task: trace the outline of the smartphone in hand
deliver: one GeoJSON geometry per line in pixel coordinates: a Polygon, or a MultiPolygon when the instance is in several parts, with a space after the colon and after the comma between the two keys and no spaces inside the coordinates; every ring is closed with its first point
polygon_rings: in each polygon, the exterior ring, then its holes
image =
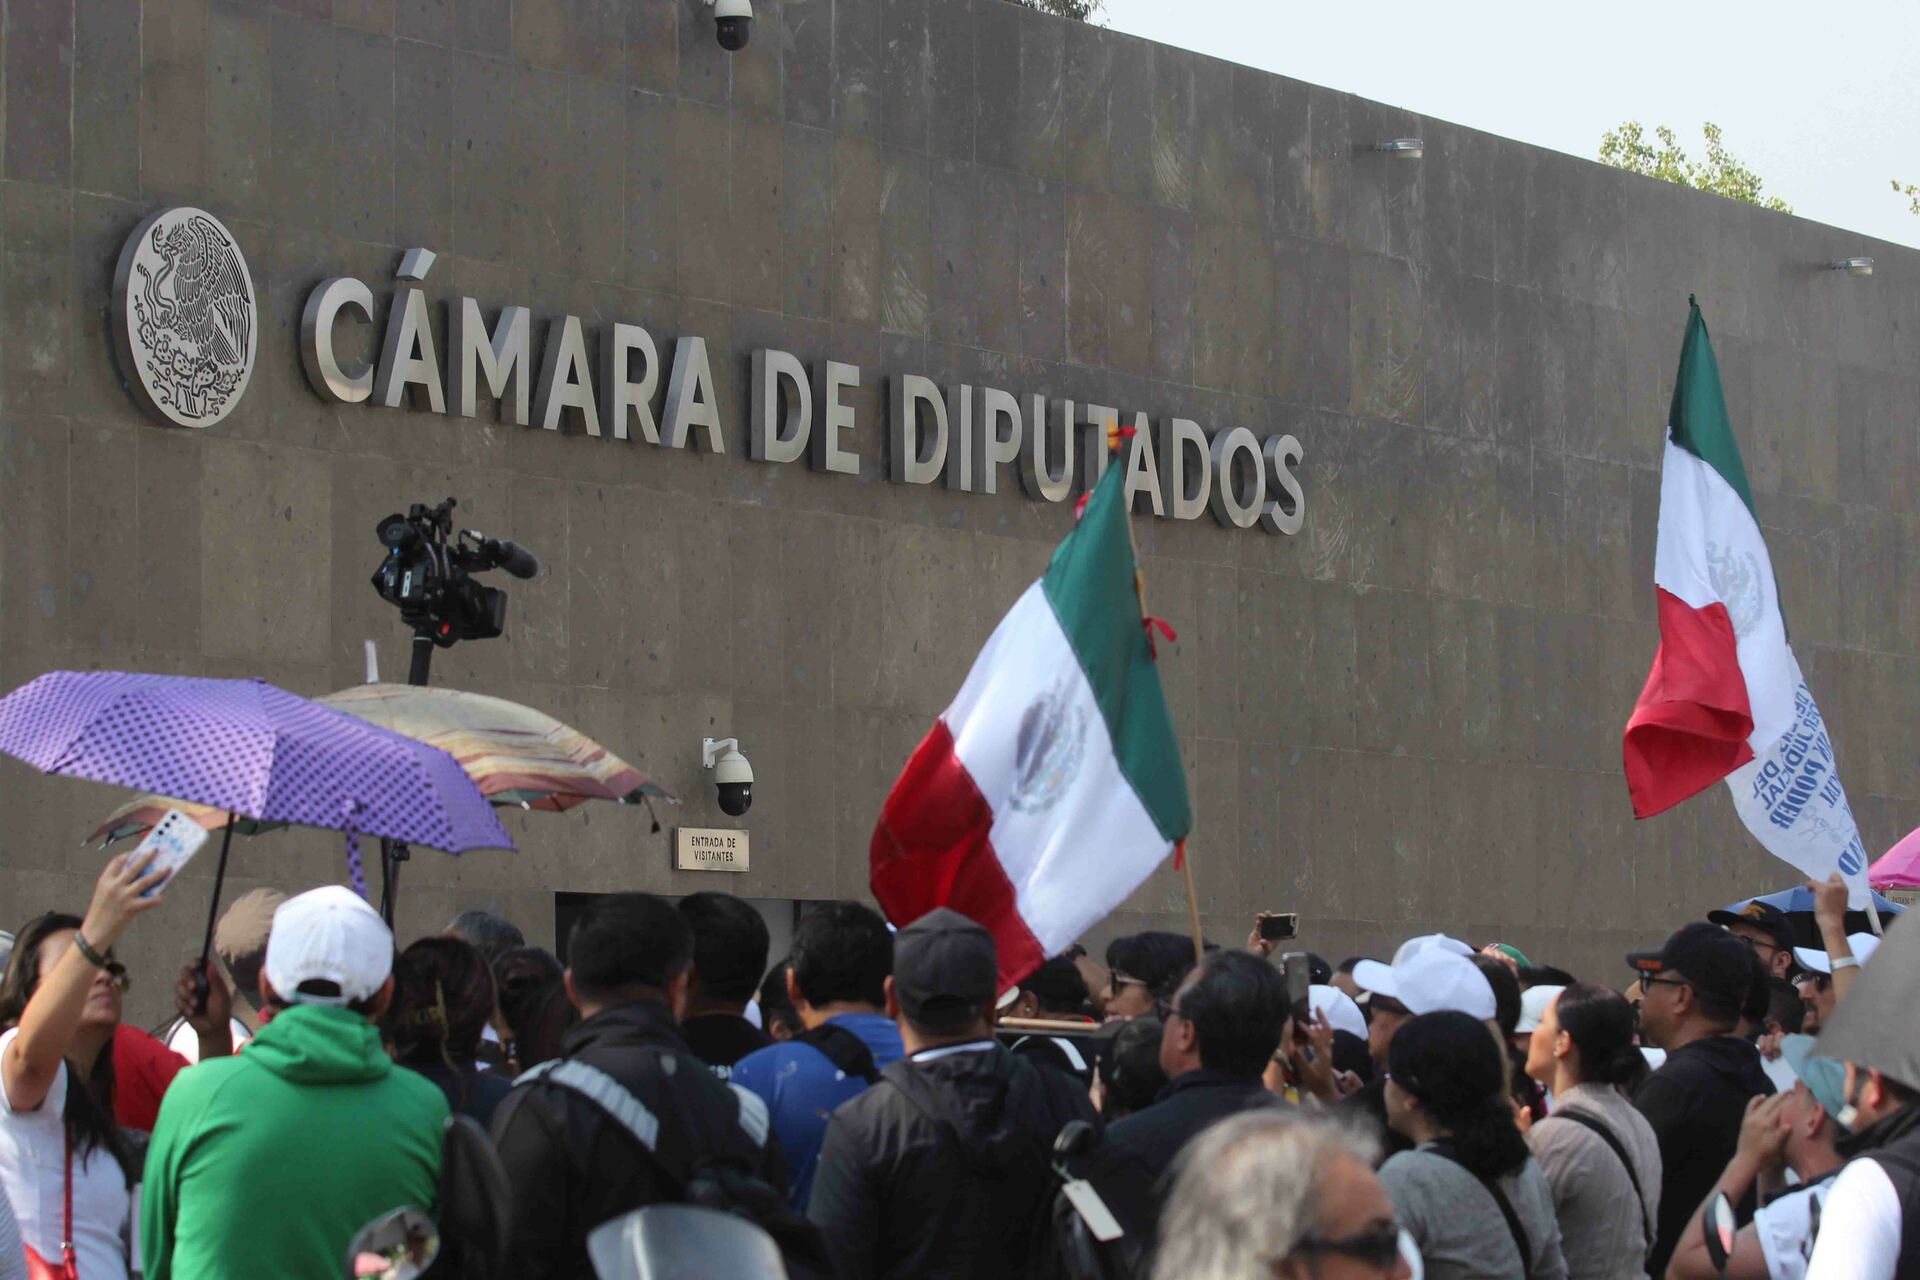
{"type": "Polygon", "coordinates": [[[1296,937],[1298,917],[1297,913],[1269,913],[1259,920],[1259,934],[1262,939],[1269,941],[1283,941],[1296,937]]]}
{"type": "Polygon", "coordinates": [[[1282,959],[1282,970],[1290,1007],[1297,1008],[1309,999],[1311,978],[1310,958],[1307,952],[1296,951],[1286,953],[1282,959]]]}
{"type": "Polygon", "coordinates": [[[209,832],[181,810],[169,810],[150,830],[133,852],[132,859],[136,860],[150,851],[155,855],[146,872],[167,871],[168,877],[142,895],[149,897],[158,892],[171,882],[172,876],[191,859],[207,841],[209,832]]]}

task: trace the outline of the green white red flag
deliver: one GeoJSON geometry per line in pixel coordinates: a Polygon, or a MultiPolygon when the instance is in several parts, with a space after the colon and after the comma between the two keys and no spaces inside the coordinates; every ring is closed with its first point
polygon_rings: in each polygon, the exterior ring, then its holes
{"type": "Polygon", "coordinates": [[[1788,642],[1774,574],[1728,415],[1709,336],[1697,304],[1692,303],[1669,415],[1669,434],[1664,456],[1655,571],[1661,644],[1624,735],[1625,772],[1636,817],[1652,817],[1724,778],[1745,826],[1769,851],[1818,880],[1838,870],[1850,884],[1852,906],[1863,909],[1867,901],[1866,856],[1837,769],[1830,737],[1788,642]]]}
{"type": "Polygon", "coordinates": [[[902,926],[943,905],[982,923],[995,937],[1002,989],[1013,984],[1121,904],[1186,837],[1191,824],[1185,777],[1141,601],[1124,497],[1124,468],[1112,467],[1095,488],[1078,523],[1056,550],[1043,577],[1030,586],[992,633],[956,697],[908,762],[883,808],[870,847],[871,890],[891,920],[902,926]]]}

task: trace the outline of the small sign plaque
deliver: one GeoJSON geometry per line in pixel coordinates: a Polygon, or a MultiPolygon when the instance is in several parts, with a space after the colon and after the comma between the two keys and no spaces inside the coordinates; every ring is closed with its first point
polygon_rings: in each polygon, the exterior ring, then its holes
{"type": "Polygon", "coordinates": [[[676,868],[680,870],[699,871],[745,872],[749,869],[749,834],[744,830],[679,827],[675,833],[676,868]]]}

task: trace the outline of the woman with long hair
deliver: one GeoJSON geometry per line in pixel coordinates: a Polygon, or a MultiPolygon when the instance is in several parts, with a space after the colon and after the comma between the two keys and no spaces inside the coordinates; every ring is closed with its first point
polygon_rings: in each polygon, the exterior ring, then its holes
{"type": "Polygon", "coordinates": [[[1401,1223],[1418,1242],[1430,1280],[1560,1280],[1567,1276],[1550,1189],[1518,1129],[1507,1089],[1503,1046],[1486,1024],[1462,1012],[1444,1011],[1415,1016],[1399,1029],[1389,1047],[1385,1100],[1390,1126],[1417,1145],[1388,1159],[1379,1172],[1401,1223]]]}
{"type": "Polygon", "coordinates": [[[509,1067],[516,1075],[560,1056],[563,1036],[578,1018],[567,996],[563,980],[564,968],[553,954],[537,947],[519,947],[506,951],[494,963],[493,970],[498,990],[498,1011],[505,1028],[509,1067]]]}
{"type": "Polygon", "coordinates": [[[91,1280],[125,1280],[129,1267],[131,1190],[139,1171],[112,1118],[112,1045],[129,979],[111,951],[136,916],[158,905],[166,872],[145,873],[151,854],[132,862],[127,854],[110,860],[98,880],[85,918],[48,912],[20,929],[0,987],[0,1182],[14,1210],[26,1247],[60,1274],[62,1268],[91,1280]]]}
{"type": "Polygon", "coordinates": [[[1526,1139],[1551,1188],[1570,1275],[1576,1280],[1629,1280],[1644,1275],[1661,1194],[1662,1164],[1655,1132],[1622,1091],[1642,1072],[1644,1060],[1634,1044],[1635,1013],[1620,994],[1599,984],[1580,982],[1566,987],[1548,1003],[1532,1036],[1526,1061],[1526,1073],[1552,1091],[1553,1112],[1533,1125],[1526,1139]]]}
{"type": "Polygon", "coordinates": [[[484,1126],[490,1125],[493,1111],[510,1090],[511,1081],[499,1073],[480,1071],[477,1060],[481,1036],[495,1010],[495,980],[480,950],[460,938],[446,935],[418,939],[401,953],[395,969],[396,993],[385,1020],[386,1038],[396,1063],[423,1075],[443,1090],[452,1111],[469,1116],[484,1126]]]}

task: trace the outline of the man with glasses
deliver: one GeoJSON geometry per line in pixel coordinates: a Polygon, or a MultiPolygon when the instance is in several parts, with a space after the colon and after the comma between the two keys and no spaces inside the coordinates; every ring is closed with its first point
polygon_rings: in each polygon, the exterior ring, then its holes
{"type": "Polygon", "coordinates": [[[1188,1146],[1178,1162],[1164,1222],[1153,1280],[1261,1280],[1404,1280],[1411,1275],[1390,1200],[1370,1167],[1377,1152],[1356,1130],[1296,1113],[1266,1110],[1238,1114],[1215,1125],[1188,1146]]]}
{"type": "Polygon", "coordinates": [[[1648,1265],[1652,1275],[1663,1275],[1686,1222],[1732,1158],[1749,1099],[1774,1092],[1755,1046],[1733,1034],[1753,979],[1749,946],[1720,926],[1702,921],[1683,926],[1657,951],[1630,953],[1626,961],[1639,975],[1645,993],[1640,1008],[1643,1039],[1666,1052],[1666,1061],[1637,1088],[1633,1100],[1653,1129],[1661,1151],[1663,1175],[1655,1246],[1648,1265]]]}
{"type": "Polygon", "coordinates": [[[1835,943],[1836,952],[1800,947],[1794,952],[1802,971],[1795,982],[1807,1012],[1801,1029],[1811,1034],[1818,1032],[1831,1020],[1840,996],[1834,973],[1856,972],[1873,954],[1880,940],[1871,934],[1846,935],[1844,948],[1835,943]]]}
{"type": "Polygon", "coordinates": [[[1794,968],[1795,935],[1786,914],[1771,904],[1754,900],[1735,910],[1711,911],[1706,918],[1709,923],[1721,926],[1748,946],[1766,966],[1771,977],[1790,978],[1794,968]]]}
{"type": "Polygon", "coordinates": [[[1164,1192],[1163,1176],[1188,1141],[1214,1122],[1249,1108],[1276,1105],[1279,1100],[1262,1085],[1262,1074],[1278,1046],[1289,1011],[1284,980],[1279,971],[1261,957],[1242,951],[1214,951],[1192,969],[1174,994],[1164,1021],[1159,1059],[1169,1081],[1152,1105],[1113,1124],[1092,1162],[1089,1176],[1130,1235],[1151,1236],[1164,1192]]]}

